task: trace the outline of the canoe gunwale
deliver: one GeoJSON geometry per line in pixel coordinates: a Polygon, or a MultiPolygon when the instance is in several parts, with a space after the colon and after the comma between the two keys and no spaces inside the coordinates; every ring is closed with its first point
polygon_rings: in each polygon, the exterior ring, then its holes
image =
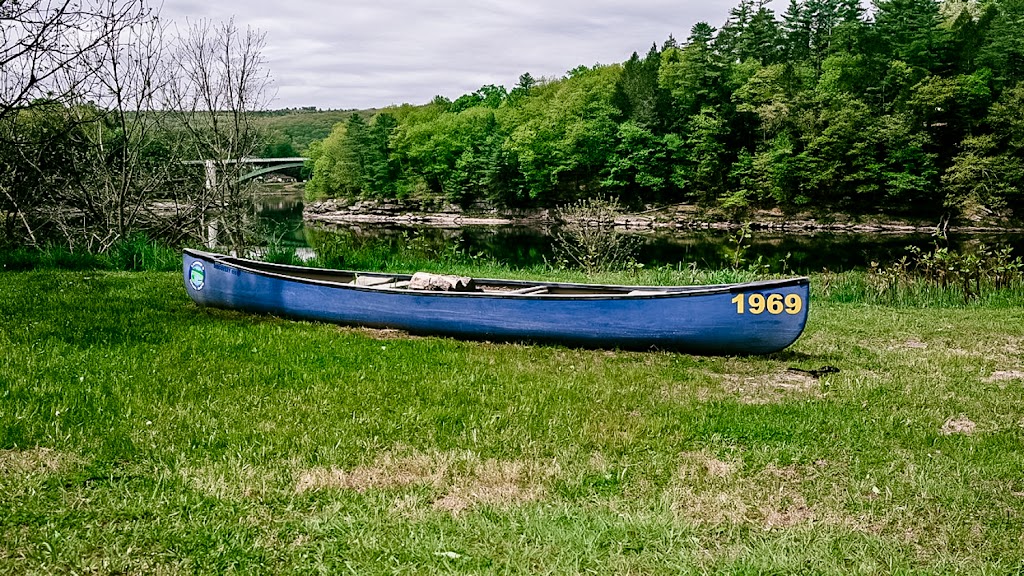
{"type": "Polygon", "coordinates": [[[610,285],[481,278],[473,278],[478,285],[519,287],[542,286],[559,289],[609,290],[609,293],[579,294],[554,294],[550,293],[520,294],[498,291],[464,292],[427,291],[384,286],[362,286],[340,281],[324,280],[303,276],[310,273],[344,276],[365,276],[394,278],[395,282],[409,280],[412,275],[388,273],[325,269],[283,264],[266,263],[243,258],[185,248],[184,253],[194,258],[247,273],[287,281],[340,289],[381,294],[426,296],[435,297],[572,300],[630,300],[675,298],[727,293],[762,291],[809,284],[808,277],[796,277],[778,280],[768,280],[734,284],[683,286],[610,285]],[[642,294],[630,294],[629,291],[642,291],[642,294]]]}

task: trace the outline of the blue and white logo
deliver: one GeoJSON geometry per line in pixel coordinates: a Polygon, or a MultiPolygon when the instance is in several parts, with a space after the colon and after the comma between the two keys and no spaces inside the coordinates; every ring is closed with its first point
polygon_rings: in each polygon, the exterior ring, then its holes
{"type": "Polygon", "coordinates": [[[194,261],[190,266],[189,282],[196,291],[202,290],[205,284],[205,268],[202,262],[198,261],[194,261]]]}

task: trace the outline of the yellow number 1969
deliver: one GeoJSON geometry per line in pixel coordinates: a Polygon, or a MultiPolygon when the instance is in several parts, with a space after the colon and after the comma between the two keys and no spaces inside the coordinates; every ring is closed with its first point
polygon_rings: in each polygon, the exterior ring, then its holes
{"type": "Polygon", "coordinates": [[[780,294],[772,294],[766,295],[758,293],[747,294],[739,293],[730,301],[736,305],[738,314],[743,314],[748,311],[752,314],[758,315],[766,312],[775,315],[785,312],[792,315],[800,313],[803,307],[802,297],[797,294],[789,294],[784,296],[780,294]]]}

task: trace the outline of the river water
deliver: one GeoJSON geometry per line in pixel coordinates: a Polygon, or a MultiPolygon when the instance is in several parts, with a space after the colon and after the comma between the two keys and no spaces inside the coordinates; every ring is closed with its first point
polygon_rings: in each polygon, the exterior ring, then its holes
{"type": "MultiPolygon", "coordinates": [[[[368,238],[379,238],[382,242],[415,240],[421,245],[436,246],[438,250],[457,249],[469,254],[490,257],[513,267],[526,266],[553,259],[553,231],[513,226],[465,227],[458,229],[418,228],[360,224],[347,227],[330,227],[304,222],[302,218],[303,201],[301,191],[261,194],[259,204],[259,215],[282,247],[308,248],[312,228],[321,234],[335,230],[345,234],[368,238]]],[[[991,246],[1013,246],[1015,255],[1024,255],[1024,234],[953,234],[944,239],[925,234],[858,233],[821,232],[810,234],[782,234],[755,232],[739,246],[743,265],[748,265],[759,261],[774,270],[800,273],[819,272],[823,270],[841,271],[867,268],[874,262],[884,266],[908,254],[908,248],[914,246],[927,250],[940,246],[958,250],[981,243],[991,246]]],[[[635,259],[646,266],[677,265],[714,269],[732,265],[737,247],[736,232],[711,230],[642,233],[643,242],[635,259]]]]}

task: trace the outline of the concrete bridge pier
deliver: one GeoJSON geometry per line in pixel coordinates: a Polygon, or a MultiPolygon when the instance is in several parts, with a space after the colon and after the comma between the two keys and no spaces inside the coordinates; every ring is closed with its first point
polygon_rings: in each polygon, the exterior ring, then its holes
{"type": "Polygon", "coordinates": [[[206,189],[209,191],[215,190],[217,183],[217,174],[215,161],[209,159],[204,161],[206,178],[205,181],[206,189]]]}

